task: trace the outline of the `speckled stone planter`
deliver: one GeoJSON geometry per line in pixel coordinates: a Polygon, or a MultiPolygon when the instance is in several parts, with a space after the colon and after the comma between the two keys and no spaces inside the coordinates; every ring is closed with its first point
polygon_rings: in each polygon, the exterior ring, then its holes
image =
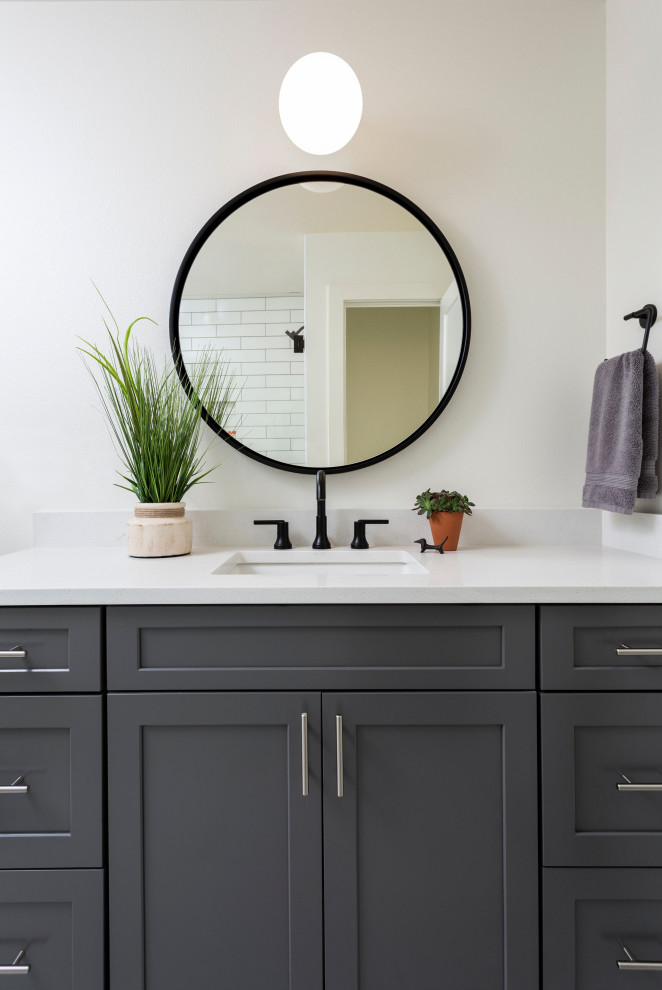
{"type": "Polygon", "coordinates": [[[127,522],[127,546],[129,555],[133,557],[163,557],[184,555],[190,553],[192,546],[192,520],[185,518],[185,503],[140,503],[134,507],[134,519],[127,522]]]}

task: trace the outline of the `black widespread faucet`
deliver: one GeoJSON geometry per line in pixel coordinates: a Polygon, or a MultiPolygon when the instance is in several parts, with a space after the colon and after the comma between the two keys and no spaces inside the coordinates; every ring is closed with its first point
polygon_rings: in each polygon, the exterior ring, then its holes
{"type": "Polygon", "coordinates": [[[331,546],[327,534],[327,520],[325,508],[326,492],[326,478],[324,470],[318,470],[316,474],[316,490],[317,502],[316,525],[316,534],[315,539],[312,545],[312,549],[329,549],[331,546]]]}

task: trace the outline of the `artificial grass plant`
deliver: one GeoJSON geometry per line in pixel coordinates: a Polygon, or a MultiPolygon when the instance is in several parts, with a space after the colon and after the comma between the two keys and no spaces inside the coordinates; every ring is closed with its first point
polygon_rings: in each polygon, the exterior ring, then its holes
{"type": "Polygon", "coordinates": [[[133,321],[123,335],[107,303],[99,293],[112,321],[112,327],[103,319],[110,345],[107,355],[84,338],[78,349],[95,363],[96,367],[85,362],[93,378],[123,466],[123,471],[117,471],[124,482],[116,485],[135,494],[139,502],[156,503],[180,502],[187,491],[207,477],[216,466],[205,468],[205,457],[212,443],[201,446],[201,432],[205,425],[200,416],[204,407],[221,429],[225,428],[237,398],[235,376],[220,352],[208,349],[200,352],[193,367],[187,371],[191,385],[190,398],[180,383],[175,367],[159,364],[149,350],[131,340],[134,327],[142,320],[156,323],[148,317],[140,317],[133,321]]]}

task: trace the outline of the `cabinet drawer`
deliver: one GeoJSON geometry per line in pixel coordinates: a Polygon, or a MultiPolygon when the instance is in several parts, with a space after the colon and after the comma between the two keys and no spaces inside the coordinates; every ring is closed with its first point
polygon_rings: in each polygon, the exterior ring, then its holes
{"type": "Polygon", "coordinates": [[[101,682],[101,610],[97,608],[40,607],[36,608],[5,607],[0,609],[0,693],[10,693],[99,691],[101,682]]]}
{"type": "Polygon", "coordinates": [[[104,959],[103,944],[104,910],[103,871],[0,871],[0,978],[3,986],[20,988],[24,990],[104,990],[104,959]],[[17,968],[13,974],[10,968],[14,962],[17,968]]]}
{"type": "Polygon", "coordinates": [[[542,729],[543,861],[546,866],[662,866],[662,694],[555,695],[549,694],[541,699],[542,729]]]}
{"type": "Polygon", "coordinates": [[[610,605],[543,606],[540,613],[541,685],[543,690],[662,690],[662,606],[650,605],[615,606],[610,605]]]}
{"type": "Polygon", "coordinates": [[[102,773],[102,700],[96,696],[0,697],[0,869],[102,866],[102,806],[101,783],[102,773]]]}
{"type": "Polygon", "coordinates": [[[234,689],[349,689],[532,688],[535,683],[535,626],[533,606],[323,605],[249,606],[112,607],[108,611],[108,685],[111,690],[234,689]]]}
{"type": "Polygon", "coordinates": [[[660,919],[662,915],[662,870],[544,869],[543,874],[543,990],[627,990],[631,988],[652,988],[662,986],[662,943],[660,939],[660,919]]]}

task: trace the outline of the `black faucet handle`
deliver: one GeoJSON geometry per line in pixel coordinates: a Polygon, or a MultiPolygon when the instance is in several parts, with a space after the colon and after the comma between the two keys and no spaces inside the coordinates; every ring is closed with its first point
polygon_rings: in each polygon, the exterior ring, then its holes
{"type": "Polygon", "coordinates": [[[285,550],[292,549],[292,544],[289,538],[289,526],[287,521],[283,520],[254,520],[254,525],[275,525],[277,528],[276,540],[274,544],[274,549],[279,550],[285,550]]]}
{"type": "Polygon", "coordinates": [[[351,544],[351,549],[368,549],[369,547],[366,536],[366,524],[388,524],[390,520],[384,519],[360,519],[354,522],[354,537],[351,544]]]}

